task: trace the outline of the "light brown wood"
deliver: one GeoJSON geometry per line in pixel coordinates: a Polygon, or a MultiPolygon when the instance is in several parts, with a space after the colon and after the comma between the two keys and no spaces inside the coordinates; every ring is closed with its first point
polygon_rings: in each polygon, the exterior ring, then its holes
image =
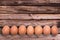
{"type": "Polygon", "coordinates": [[[0,28],[1,27],[5,25],[11,26],[14,25],[20,26],[22,24],[27,26],[30,25],[35,26],[36,25],[40,25],[44,26],[45,25],[50,25],[51,26],[55,24],[56,26],[58,21],[59,23],[60,20],[38,20],[40,21],[36,20],[0,20],[0,26],[1,24],[0,28]]]}
{"type": "MultiPolygon", "coordinates": [[[[51,27],[53,25],[57,25],[58,23],[59,21],[60,23],[60,0],[18,0],[20,1],[12,0],[14,1],[10,0],[0,0],[0,5],[6,5],[4,6],[0,6],[0,40],[60,40],[60,27],[58,28],[58,32],[59,34],[55,36],[50,35],[48,36],[41,35],[38,37],[35,35],[34,35],[30,37],[27,35],[22,36],[18,35],[13,35],[15,36],[11,35],[7,35],[7,36],[2,35],[2,34],[1,30],[4,25],[8,25],[10,28],[12,25],[16,25],[18,27],[22,24],[26,26],[27,27],[29,25],[33,25],[31,26],[35,27],[35,25],[42,25],[40,26],[49,25],[51,27]],[[21,5],[19,6],[12,6],[14,5],[21,5]],[[12,5],[10,6],[5,6],[7,5],[12,5]],[[29,6],[28,7],[28,5],[29,5],[29,6]],[[28,13],[29,13],[29,14],[28,15],[28,13]],[[43,14],[42,15],[42,13],[43,13],[43,14]]],[[[60,25],[59,24],[59,26],[60,26],[60,25]]]]}
{"type": "MultiPolygon", "coordinates": [[[[34,25],[41,25],[42,26],[47,25],[52,26],[53,25],[57,25],[58,23],[59,21],[60,23],[60,3],[59,5],[60,1],[60,0],[18,0],[20,1],[12,0],[14,1],[10,0],[11,1],[7,0],[4,0],[6,1],[1,0],[0,3],[0,5],[12,5],[10,6],[0,6],[0,32],[1,33],[1,29],[4,25],[8,25],[10,28],[12,25],[16,25],[17,27],[21,25],[22,24],[26,26],[31,25],[34,27],[36,26],[34,25]],[[19,6],[12,6],[14,5],[21,5],[19,6]],[[24,5],[25,5],[25,6],[24,7],[24,5]],[[28,5],[29,5],[29,6],[28,7],[28,5]],[[28,15],[28,13],[29,13],[29,14],[28,15]],[[42,13],[43,13],[43,14],[42,15],[42,13]]],[[[22,36],[18,35],[14,35],[13,37],[13,35],[9,35],[5,36],[1,34],[0,33],[0,39],[1,40],[60,40],[60,26],[58,30],[59,32],[59,34],[55,36],[50,35],[48,36],[41,35],[38,37],[34,35],[30,37],[27,35],[22,36]]]]}
{"type": "Polygon", "coordinates": [[[4,2],[9,1],[17,1],[21,3],[22,2],[33,3],[60,3],[60,0],[0,0],[2,1],[6,1],[4,2]]]}
{"type": "Polygon", "coordinates": [[[0,6],[0,14],[4,13],[5,14],[9,14],[7,13],[13,14],[11,13],[23,14],[23,13],[28,14],[26,13],[32,14],[30,13],[36,14],[38,13],[41,14],[39,13],[43,14],[41,13],[46,14],[47,12],[47,14],[51,13],[55,13],[59,14],[60,13],[59,9],[60,11],[60,7],[56,7],[44,6],[0,6]]]}
{"type": "Polygon", "coordinates": [[[59,34],[55,36],[48,35],[50,36],[45,36],[43,35],[39,37],[34,36],[28,37],[30,36],[23,36],[23,37],[19,35],[13,35],[15,36],[10,35],[4,36],[0,35],[0,40],[60,40],[60,34],[59,34]]]}
{"type": "Polygon", "coordinates": [[[0,19],[15,19],[26,20],[37,19],[35,20],[47,19],[60,19],[60,14],[0,14],[0,19]]]}

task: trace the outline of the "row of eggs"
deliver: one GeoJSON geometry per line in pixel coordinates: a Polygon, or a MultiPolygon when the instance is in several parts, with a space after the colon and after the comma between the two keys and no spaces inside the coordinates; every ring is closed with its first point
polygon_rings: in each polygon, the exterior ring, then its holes
{"type": "Polygon", "coordinates": [[[30,25],[26,28],[26,26],[22,25],[18,26],[20,27],[18,29],[17,26],[13,25],[11,28],[7,25],[5,25],[2,29],[2,34],[4,35],[8,35],[9,34],[14,35],[18,34],[21,35],[25,35],[26,34],[30,36],[34,34],[38,36],[42,34],[43,33],[45,35],[50,35],[48,34],[52,33],[52,35],[57,35],[58,33],[58,29],[56,25],[53,25],[51,29],[50,26],[46,25],[42,28],[40,25],[38,25],[34,27],[30,25]]]}

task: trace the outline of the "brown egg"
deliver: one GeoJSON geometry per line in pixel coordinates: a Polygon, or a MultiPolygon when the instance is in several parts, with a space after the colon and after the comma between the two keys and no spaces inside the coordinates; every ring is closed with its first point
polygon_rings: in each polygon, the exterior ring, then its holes
{"type": "Polygon", "coordinates": [[[34,34],[34,30],[33,26],[28,26],[27,29],[27,34],[30,36],[34,34]]]}
{"type": "Polygon", "coordinates": [[[25,35],[26,33],[26,27],[23,25],[22,24],[19,28],[19,34],[21,35],[25,35]]]}
{"type": "Polygon", "coordinates": [[[56,25],[54,25],[54,27],[53,25],[51,29],[52,35],[57,35],[58,33],[58,29],[56,25]]]}
{"type": "Polygon", "coordinates": [[[42,34],[42,27],[38,25],[35,27],[35,34],[38,36],[42,34]]]}
{"type": "Polygon", "coordinates": [[[18,29],[17,26],[13,25],[11,28],[11,33],[12,35],[16,35],[18,33],[18,29]]]}
{"type": "Polygon", "coordinates": [[[45,35],[49,35],[50,33],[50,29],[51,31],[50,26],[46,25],[45,25],[43,29],[44,36],[45,35]]]}
{"type": "Polygon", "coordinates": [[[10,33],[10,29],[8,25],[5,25],[2,30],[2,34],[4,35],[8,35],[10,33]]]}

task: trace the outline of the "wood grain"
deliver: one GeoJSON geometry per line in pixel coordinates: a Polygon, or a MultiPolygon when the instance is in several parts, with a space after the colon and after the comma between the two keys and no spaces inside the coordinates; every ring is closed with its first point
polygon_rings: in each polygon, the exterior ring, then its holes
{"type": "Polygon", "coordinates": [[[0,6],[0,13],[14,13],[21,14],[26,13],[24,14],[31,13],[29,14],[34,13],[36,14],[37,13],[41,14],[39,13],[43,14],[41,13],[45,14],[47,13],[47,14],[52,13],[56,14],[55,13],[59,14],[60,12],[60,7],[56,7],[44,6],[39,6],[41,7],[35,6],[0,6]]]}
{"type": "MultiPolygon", "coordinates": [[[[60,0],[2,0],[0,1],[0,33],[1,33],[1,29],[4,25],[8,25],[10,28],[12,25],[16,25],[18,28],[21,24],[25,25],[27,27],[28,25],[32,25],[33,27],[35,27],[35,25],[41,25],[43,27],[44,25],[49,25],[51,27],[52,25],[57,25],[58,22],[60,22],[60,0]],[[19,6],[19,5],[21,5],[19,6]],[[44,13],[42,14],[42,13],[44,13]],[[29,13],[29,14],[28,14],[29,13]]],[[[49,36],[44,36],[44,35],[42,35],[38,37],[34,35],[30,37],[28,35],[20,36],[20,35],[14,35],[14,36],[12,35],[3,36],[2,34],[0,34],[0,40],[60,40],[60,27],[59,27],[59,34],[55,36],[49,35],[49,36]]],[[[59,26],[60,26],[60,25],[59,26]]]]}
{"type": "Polygon", "coordinates": [[[2,0],[0,1],[4,4],[5,2],[5,4],[9,2],[12,3],[13,1],[16,5],[18,2],[19,5],[19,3],[24,4],[24,3],[27,4],[37,4],[37,5],[41,3],[60,3],[60,0],[2,0]],[[16,3],[16,2],[17,2],[17,3],[16,3]]]}
{"type": "Polygon", "coordinates": [[[25,36],[21,37],[20,35],[11,36],[13,35],[4,36],[0,35],[0,40],[60,40],[60,34],[59,34],[55,36],[48,35],[50,36],[43,36],[45,35],[38,37],[34,36],[28,37],[30,36],[25,36]]]}
{"type": "Polygon", "coordinates": [[[4,19],[15,19],[26,20],[30,20],[34,19],[38,20],[47,19],[60,19],[60,14],[0,14],[0,18],[1,20],[4,19]]]}
{"type": "Polygon", "coordinates": [[[21,25],[22,24],[27,26],[30,25],[34,26],[37,25],[43,25],[41,26],[47,25],[52,26],[53,25],[57,25],[57,22],[60,22],[60,20],[0,20],[0,27],[3,27],[5,25],[10,25],[8,26],[16,25],[17,27],[21,25]]]}

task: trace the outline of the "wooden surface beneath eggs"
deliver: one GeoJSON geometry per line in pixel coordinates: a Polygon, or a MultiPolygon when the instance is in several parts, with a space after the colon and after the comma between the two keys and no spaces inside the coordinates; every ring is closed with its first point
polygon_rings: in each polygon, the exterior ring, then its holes
{"type": "MultiPolygon", "coordinates": [[[[60,5],[59,7],[60,0],[32,0],[34,1],[28,0],[21,0],[16,2],[14,1],[8,1],[8,2],[5,0],[6,1],[1,2],[3,1],[0,1],[0,5],[3,5],[1,6],[0,7],[0,28],[1,28],[5,25],[9,25],[11,28],[12,25],[16,25],[17,27],[22,24],[26,25],[24,26],[30,25],[34,25],[32,26],[39,25],[43,25],[41,26],[47,25],[51,26],[54,25],[58,25],[59,28],[60,26],[60,5]],[[13,5],[19,5],[21,6],[11,6],[13,5]],[[6,6],[7,5],[12,5],[10,6],[6,6]],[[5,6],[3,6],[4,4],[5,6]],[[59,26],[58,24],[59,22],[59,26]],[[51,4],[52,3],[54,4],[51,4]],[[21,4],[22,5],[20,5],[20,4],[21,4]]],[[[38,37],[34,35],[30,37],[26,35],[22,36],[18,35],[13,35],[15,36],[11,35],[3,36],[1,33],[0,38],[0,40],[60,40],[60,27],[59,29],[59,34],[55,36],[49,35],[50,36],[46,36],[42,35],[38,37]]]]}
{"type": "Polygon", "coordinates": [[[0,40],[60,40],[60,34],[57,34],[59,35],[52,37],[54,36],[48,35],[50,36],[45,36],[43,35],[38,37],[33,35],[33,36],[30,37],[26,35],[25,36],[15,35],[14,36],[10,35],[4,36],[0,35],[0,40]]]}

